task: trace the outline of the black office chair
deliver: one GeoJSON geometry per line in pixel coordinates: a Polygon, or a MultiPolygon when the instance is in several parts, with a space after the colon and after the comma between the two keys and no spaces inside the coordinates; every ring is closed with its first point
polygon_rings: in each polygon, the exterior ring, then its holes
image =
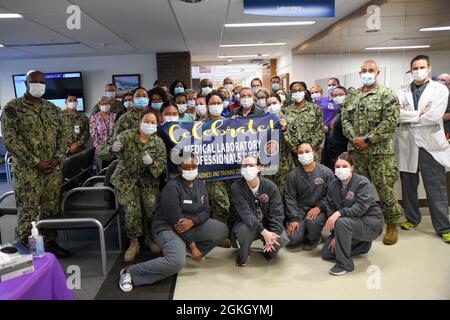
{"type": "Polygon", "coordinates": [[[69,190],[65,193],[61,202],[60,214],[50,218],[41,220],[37,222],[37,228],[54,229],[61,230],[97,228],[99,234],[103,275],[106,276],[106,257],[105,232],[112,224],[116,219],[118,231],[119,248],[122,249],[121,229],[119,211],[119,206],[114,189],[109,186],[109,180],[118,162],[116,159],[108,168],[107,176],[108,180],[105,180],[103,186],[80,187],[69,190]]]}
{"type": "MultiPolygon", "coordinates": [[[[61,194],[68,191],[78,184],[78,180],[84,175],[88,173],[92,168],[95,151],[95,147],[91,147],[83,151],[65,159],[63,163],[62,173],[63,179],[61,187],[61,194]]],[[[16,201],[14,191],[10,191],[0,196],[0,217],[6,215],[17,215],[16,201]]],[[[12,158],[8,151],[5,156],[7,165],[12,163],[12,158]]],[[[67,236],[66,229],[62,231],[67,243],[67,236]]],[[[0,231],[0,244],[1,242],[1,229],[0,231]]],[[[11,175],[10,169],[7,174],[11,175]]],[[[10,177],[8,180],[9,184],[11,180],[10,177]]]]}
{"type": "MultiPolygon", "coordinates": [[[[14,191],[10,191],[0,196],[0,217],[7,215],[17,215],[17,211],[16,202],[14,191]]],[[[0,243],[2,243],[1,230],[0,231],[0,243]]]]}
{"type": "Polygon", "coordinates": [[[110,182],[111,177],[117,165],[118,161],[119,160],[114,160],[116,161],[111,162],[109,166],[105,168],[100,171],[99,175],[96,175],[89,178],[85,181],[84,182],[82,186],[84,187],[95,186],[100,186],[102,185],[112,187],[112,185],[110,182]]]}

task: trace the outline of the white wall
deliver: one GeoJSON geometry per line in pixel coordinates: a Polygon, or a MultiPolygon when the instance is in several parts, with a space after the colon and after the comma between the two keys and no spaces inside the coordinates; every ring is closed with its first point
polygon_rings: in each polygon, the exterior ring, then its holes
{"type": "Polygon", "coordinates": [[[283,75],[281,74],[289,73],[291,78],[292,76],[292,55],[290,50],[281,55],[281,56],[277,58],[277,68],[276,70],[278,75],[283,75]]]}
{"type": "Polygon", "coordinates": [[[15,98],[12,76],[14,74],[23,74],[32,69],[36,69],[45,72],[55,72],[78,71],[82,72],[85,101],[88,112],[104,92],[104,87],[106,83],[112,82],[112,74],[141,74],[141,85],[149,89],[153,87],[153,82],[157,79],[156,54],[145,54],[143,55],[130,55],[87,57],[65,58],[38,59],[28,60],[0,60],[0,105],[3,106],[10,100],[15,98]]]}
{"type": "Polygon", "coordinates": [[[437,75],[444,72],[450,72],[450,51],[411,51],[407,52],[378,52],[359,54],[329,54],[307,55],[295,55],[290,57],[290,51],[277,59],[277,68],[280,68],[279,74],[290,72],[290,78],[291,82],[297,80],[305,81],[309,87],[314,84],[317,80],[325,78],[352,74],[358,72],[363,61],[370,58],[374,59],[384,71],[385,84],[395,90],[397,90],[409,80],[405,73],[409,68],[410,60],[417,54],[425,54],[430,56],[433,69],[433,74],[437,75]],[[288,62],[291,58],[291,63],[288,62]]]}

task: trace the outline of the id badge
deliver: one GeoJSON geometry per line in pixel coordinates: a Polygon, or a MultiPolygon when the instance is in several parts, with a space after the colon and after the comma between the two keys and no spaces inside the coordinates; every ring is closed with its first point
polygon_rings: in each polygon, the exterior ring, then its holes
{"type": "Polygon", "coordinates": [[[334,110],[334,106],[333,103],[328,103],[328,109],[330,110],[334,110]]]}

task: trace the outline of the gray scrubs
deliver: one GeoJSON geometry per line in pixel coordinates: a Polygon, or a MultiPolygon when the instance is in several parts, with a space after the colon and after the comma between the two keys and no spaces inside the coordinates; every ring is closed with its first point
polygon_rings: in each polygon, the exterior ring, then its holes
{"type": "Polygon", "coordinates": [[[233,210],[237,213],[236,221],[232,230],[231,237],[233,248],[239,248],[239,258],[242,263],[246,262],[250,253],[250,249],[252,242],[258,239],[263,240],[261,232],[265,229],[281,236],[278,240],[280,245],[276,249],[268,254],[270,259],[274,258],[280,249],[286,245],[289,241],[283,223],[285,216],[281,199],[277,186],[272,181],[260,176],[260,184],[256,196],[252,191],[244,178],[235,181],[231,187],[231,201],[233,210]]]}
{"type": "Polygon", "coordinates": [[[210,251],[219,243],[228,236],[229,231],[226,225],[221,222],[210,218],[211,210],[209,204],[207,192],[204,182],[199,180],[194,180],[193,188],[189,188],[186,182],[183,178],[179,177],[173,180],[170,180],[161,192],[161,198],[152,225],[152,231],[155,240],[162,248],[163,256],[141,263],[129,267],[129,271],[134,285],[152,284],[153,283],[178,273],[185,266],[186,252],[186,247],[194,242],[204,257],[210,251]],[[194,222],[194,226],[189,230],[180,234],[175,231],[174,227],[181,218],[189,218],[194,222]]]}
{"type": "MultiPolygon", "coordinates": [[[[417,225],[420,224],[422,215],[419,209],[418,191],[419,177],[419,172],[421,173],[426,194],[432,222],[433,226],[437,233],[441,234],[450,232],[450,224],[448,206],[448,202],[446,178],[446,171],[444,166],[437,162],[429,152],[422,148],[419,148],[418,169],[417,173],[404,172],[400,172],[402,191],[403,206],[407,220],[417,225]]],[[[413,83],[411,86],[415,110],[418,110],[418,102],[428,82],[418,88],[413,83]]]]}
{"type": "Polygon", "coordinates": [[[326,221],[326,204],[327,186],[336,179],[333,173],[328,167],[317,163],[315,170],[309,174],[304,171],[303,166],[300,166],[289,173],[286,183],[285,192],[287,223],[298,222],[300,225],[299,229],[292,234],[289,238],[290,240],[289,245],[303,244],[309,249],[315,248],[320,242],[321,232],[326,221]],[[320,208],[321,212],[315,219],[311,220],[306,218],[308,211],[315,207],[320,208]]]}
{"type": "Polygon", "coordinates": [[[371,185],[368,179],[360,175],[354,174],[348,186],[343,186],[340,181],[336,180],[329,184],[327,194],[327,213],[328,217],[338,210],[342,215],[336,222],[335,227],[330,237],[326,240],[322,249],[322,258],[326,260],[331,260],[336,259],[336,265],[348,271],[354,271],[354,266],[351,256],[353,255],[367,253],[371,246],[371,242],[377,238],[383,231],[383,217],[379,206],[374,199],[371,193],[371,185]],[[333,253],[329,247],[334,237],[336,240],[336,253],[333,253]]]}

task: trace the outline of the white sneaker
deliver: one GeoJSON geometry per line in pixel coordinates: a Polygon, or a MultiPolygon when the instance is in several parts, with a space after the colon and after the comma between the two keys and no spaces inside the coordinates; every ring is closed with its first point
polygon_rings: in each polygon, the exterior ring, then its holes
{"type": "Polygon", "coordinates": [[[131,275],[129,272],[125,272],[125,268],[123,268],[120,272],[119,286],[122,291],[127,293],[132,291],[133,289],[133,284],[131,279],[131,275]]]}

